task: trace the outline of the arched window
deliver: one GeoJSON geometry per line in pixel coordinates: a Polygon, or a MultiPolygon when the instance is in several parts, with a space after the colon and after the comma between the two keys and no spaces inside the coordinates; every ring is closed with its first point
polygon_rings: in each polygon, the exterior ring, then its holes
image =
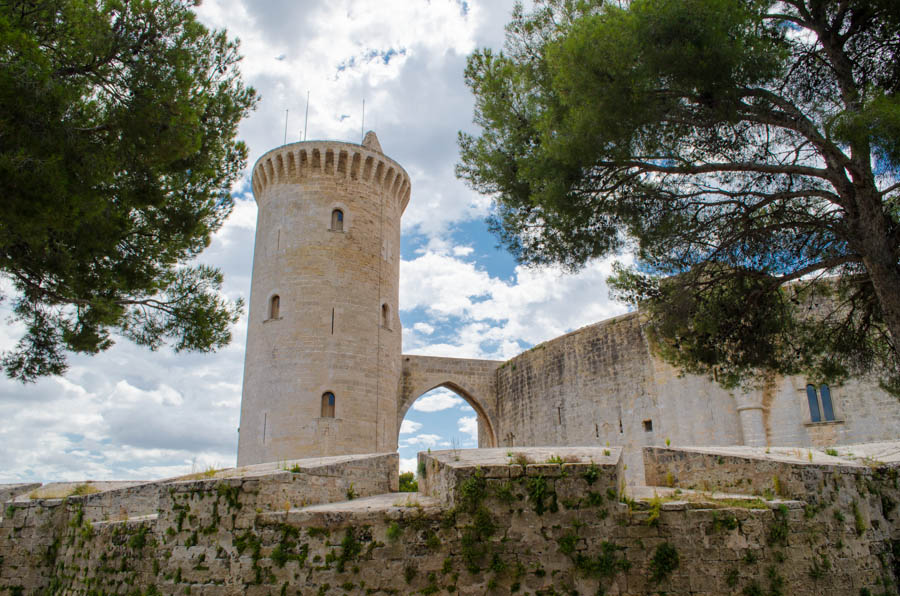
{"type": "Polygon", "coordinates": [[[831,394],[829,386],[825,384],[820,385],[819,392],[813,384],[807,384],[806,389],[807,397],[810,409],[811,422],[835,421],[835,419],[831,394]],[[819,399],[821,396],[821,403],[819,399]]]}
{"type": "Polygon", "coordinates": [[[383,328],[390,329],[391,327],[390,323],[391,319],[390,312],[390,307],[384,302],[381,309],[381,323],[383,328]]]}
{"type": "Polygon", "coordinates": [[[343,231],[343,223],[344,215],[342,209],[334,209],[331,216],[331,231],[343,231]]]}
{"type": "Polygon", "coordinates": [[[835,419],[829,385],[823,383],[820,387],[820,390],[824,419],[830,421],[835,419]]]}
{"type": "Polygon", "coordinates": [[[274,295],[270,298],[269,309],[269,319],[275,319],[279,318],[280,314],[280,298],[278,295],[274,295]]]}
{"type": "Polygon", "coordinates": [[[809,383],[806,387],[806,391],[810,410],[811,420],[813,422],[821,422],[821,417],[818,402],[817,394],[815,386],[809,383]]]}
{"type": "Polygon", "coordinates": [[[326,418],[335,418],[335,395],[331,392],[327,392],[322,395],[321,404],[321,417],[326,418]]]}

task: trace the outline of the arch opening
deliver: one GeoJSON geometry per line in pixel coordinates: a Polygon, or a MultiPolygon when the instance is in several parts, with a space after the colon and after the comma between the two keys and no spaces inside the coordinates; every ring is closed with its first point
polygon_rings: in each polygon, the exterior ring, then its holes
{"type": "Polygon", "coordinates": [[[478,400],[463,388],[450,382],[444,382],[419,393],[416,397],[401,405],[398,417],[398,448],[401,472],[416,471],[416,453],[427,450],[468,449],[478,447],[493,447],[497,445],[493,424],[478,400]]]}

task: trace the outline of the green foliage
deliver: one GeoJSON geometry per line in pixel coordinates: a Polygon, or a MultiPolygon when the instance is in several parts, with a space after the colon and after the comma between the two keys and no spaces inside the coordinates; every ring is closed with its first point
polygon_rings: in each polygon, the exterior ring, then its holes
{"type": "Polygon", "coordinates": [[[247,148],[235,139],[239,122],[256,103],[255,92],[240,81],[238,47],[223,31],[209,31],[194,16],[191,0],[142,2],[55,0],[10,0],[0,15],[0,35],[4,51],[0,63],[0,110],[4,141],[0,150],[0,183],[5,191],[0,213],[0,273],[14,285],[13,318],[25,327],[19,343],[1,359],[7,375],[25,382],[66,371],[66,352],[94,354],[111,346],[113,331],[153,350],[170,341],[175,349],[207,351],[226,345],[243,306],[221,297],[222,273],[210,267],[188,265],[205,248],[232,208],[231,189],[245,165],[247,148]]]}
{"type": "Polygon", "coordinates": [[[541,475],[528,478],[527,485],[528,495],[535,512],[539,515],[543,515],[544,512],[548,510],[554,512],[558,509],[556,493],[550,490],[546,479],[541,475]]]}
{"type": "Polygon", "coordinates": [[[132,549],[139,551],[141,551],[147,543],[147,535],[150,528],[146,525],[141,525],[133,535],[128,539],[128,546],[132,549]]]}
{"type": "Polygon", "coordinates": [[[634,246],[637,258],[633,270],[619,269],[610,284],[618,297],[642,307],[660,355],[686,371],[709,374],[728,387],[764,382],[766,370],[838,381],[852,374],[879,372],[885,388],[900,393],[900,190],[895,183],[900,167],[900,15],[891,1],[836,3],[723,0],[635,0],[630,2],[538,0],[529,13],[519,5],[508,25],[505,51],[479,50],[470,55],[464,76],[475,97],[475,120],[481,135],[459,134],[461,160],[456,172],[474,188],[495,198],[492,228],[519,261],[533,265],[560,264],[570,269],[634,246]]]}
{"type": "Polygon", "coordinates": [[[662,542],[655,550],[650,562],[650,579],[655,583],[660,583],[670,575],[679,565],[679,556],[677,551],[674,546],[667,542],[662,542]]]}
{"type": "Polygon", "coordinates": [[[787,538],[789,530],[788,521],[788,509],[784,504],[780,504],[773,512],[774,519],[772,524],[770,525],[767,537],[767,543],[770,545],[776,545],[787,546],[787,538]]]}
{"type": "Polygon", "coordinates": [[[851,505],[854,518],[854,526],[857,536],[861,536],[865,533],[867,526],[865,519],[862,514],[859,508],[857,501],[854,500],[851,505]]]}
{"type": "Polygon", "coordinates": [[[624,555],[619,554],[625,549],[610,542],[603,541],[600,546],[600,552],[593,556],[589,554],[577,553],[573,560],[575,566],[578,571],[586,576],[601,579],[610,579],[619,573],[628,571],[631,565],[624,555]]]}
{"type": "MultiPolygon", "coordinates": [[[[591,486],[599,479],[600,475],[600,470],[598,466],[592,462],[585,472],[582,474],[582,478],[591,486]]],[[[604,452],[604,456],[608,453],[604,452]]]]}
{"type": "Polygon", "coordinates": [[[390,542],[394,542],[399,539],[403,532],[403,528],[396,521],[391,523],[388,527],[386,531],[386,536],[390,542]]]}
{"type": "Polygon", "coordinates": [[[399,492],[418,492],[418,484],[413,473],[414,472],[406,472],[399,475],[399,492]]]}
{"type": "Polygon", "coordinates": [[[341,542],[341,551],[337,559],[337,563],[336,567],[338,572],[344,572],[346,563],[358,556],[363,547],[356,537],[353,528],[347,528],[344,536],[341,542]]]}
{"type": "Polygon", "coordinates": [[[347,487],[346,494],[347,500],[354,500],[358,495],[352,483],[347,487]]]}

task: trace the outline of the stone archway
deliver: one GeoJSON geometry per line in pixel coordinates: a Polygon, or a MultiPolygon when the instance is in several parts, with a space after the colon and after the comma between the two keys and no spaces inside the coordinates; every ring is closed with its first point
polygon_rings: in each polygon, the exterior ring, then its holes
{"type": "Polygon", "coordinates": [[[502,362],[498,361],[446,358],[419,356],[403,356],[400,389],[397,404],[397,428],[399,429],[408,410],[417,399],[429,391],[441,387],[449,389],[464,399],[477,413],[479,424],[479,447],[494,447],[498,444],[496,431],[497,409],[496,386],[496,371],[502,362]]]}

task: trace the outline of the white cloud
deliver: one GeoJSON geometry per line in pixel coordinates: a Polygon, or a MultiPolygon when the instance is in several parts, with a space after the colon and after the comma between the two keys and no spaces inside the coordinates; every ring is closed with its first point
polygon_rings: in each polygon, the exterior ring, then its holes
{"type": "Polygon", "coordinates": [[[439,343],[431,340],[414,327],[406,336],[405,352],[425,355],[507,359],[521,352],[524,345],[533,345],[553,338],[572,330],[626,312],[627,306],[609,299],[606,279],[611,273],[613,259],[592,262],[576,274],[567,274],[556,268],[532,269],[517,266],[512,281],[495,277],[476,263],[456,258],[445,252],[427,251],[419,257],[401,263],[400,305],[402,310],[423,309],[431,320],[448,322],[454,331],[452,336],[439,343]]]}
{"type": "Polygon", "coordinates": [[[465,403],[463,399],[448,390],[440,389],[429,393],[420,398],[413,404],[412,409],[421,412],[436,412],[449,409],[465,403]]]}
{"type": "Polygon", "coordinates": [[[410,420],[404,419],[401,424],[399,434],[412,434],[417,432],[421,429],[423,425],[421,423],[410,420]]]}
{"type": "Polygon", "coordinates": [[[434,332],[435,328],[431,325],[425,322],[418,322],[413,325],[413,330],[426,335],[430,335],[434,332]]]}
{"type": "Polygon", "coordinates": [[[437,445],[441,439],[440,435],[426,433],[414,436],[409,438],[403,439],[399,442],[401,447],[420,446],[429,448],[437,445]]]}
{"type": "Polygon", "coordinates": [[[417,470],[417,465],[418,461],[416,457],[412,458],[399,458],[399,469],[400,473],[409,472],[415,473],[417,470]]]}
{"type": "Polygon", "coordinates": [[[463,257],[471,255],[474,251],[474,248],[470,246],[455,246],[452,251],[453,255],[457,257],[463,257]]]}
{"type": "Polygon", "coordinates": [[[468,435],[473,441],[477,441],[478,437],[478,430],[477,417],[473,416],[474,417],[462,417],[458,419],[458,427],[461,432],[468,435]]]}

